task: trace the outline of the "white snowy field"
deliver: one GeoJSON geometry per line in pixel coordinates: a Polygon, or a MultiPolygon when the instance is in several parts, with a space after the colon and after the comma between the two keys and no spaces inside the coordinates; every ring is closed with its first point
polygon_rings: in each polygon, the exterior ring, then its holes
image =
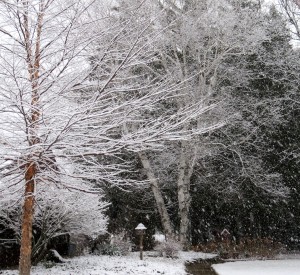
{"type": "MultiPolygon", "coordinates": [[[[83,275],[151,275],[155,274],[174,275],[186,275],[185,267],[184,263],[187,261],[191,261],[195,259],[213,257],[216,255],[200,253],[193,252],[180,252],[178,259],[172,259],[160,257],[150,257],[145,255],[144,260],[139,260],[139,253],[131,253],[130,255],[121,257],[113,256],[85,256],[73,258],[62,264],[57,264],[51,268],[47,268],[42,264],[32,268],[31,275],[76,275],[74,274],[83,275]]],[[[15,270],[0,270],[0,275],[17,275],[19,271],[15,270]]]]}
{"type": "Polygon", "coordinates": [[[221,264],[216,264],[212,266],[219,275],[285,275],[283,274],[290,275],[300,275],[300,259],[287,259],[285,260],[276,260],[254,261],[243,261],[229,262],[221,264]]]}

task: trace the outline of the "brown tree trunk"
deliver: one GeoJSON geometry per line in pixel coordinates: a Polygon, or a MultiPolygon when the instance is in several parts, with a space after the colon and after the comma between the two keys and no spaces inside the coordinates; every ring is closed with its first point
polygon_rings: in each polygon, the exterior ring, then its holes
{"type": "MultiPolygon", "coordinates": [[[[22,12],[23,16],[22,28],[24,37],[24,45],[27,56],[27,61],[29,77],[29,81],[31,82],[31,118],[28,125],[28,139],[29,147],[32,147],[40,142],[37,133],[38,123],[41,113],[39,106],[40,98],[38,90],[39,86],[40,55],[41,35],[43,23],[43,17],[45,9],[45,4],[44,0],[40,0],[39,5],[39,13],[37,19],[36,26],[35,49],[34,54],[33,51],[34,48],[32,44],[33,38],[30,32],[29,15],[29,8],[30,2],[26,0],[23,4],[24,11],[22,12]]],[[[19,275],[30,275],[32,247],[32,229],[34,210],[35,197],[34,196],[35,187],[36,165],[34,162],[29,160],[25,173],[25,196],[23,208],[23,217],[21,231],[21,242],[19,266],[19,275]]]]}
{"type": "Polygon", "coordinates": [[[34,199],[35,179],[34,179],[36,172],[35,165],[34,163],[30,163],[27,168],[25,175],[25,179],[26,183],[25,188],[25,196],[23,208],[22,232],[21,239],[20,259],[19,262],[19,275],[30,275],[31,263],[32,239],[32,229],[34,209],[34,205],[35,197],[34,199]]]}

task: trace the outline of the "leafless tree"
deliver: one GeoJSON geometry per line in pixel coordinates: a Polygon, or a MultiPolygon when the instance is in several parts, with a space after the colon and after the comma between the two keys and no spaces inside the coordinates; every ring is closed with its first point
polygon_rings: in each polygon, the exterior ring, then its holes
{"type": "Polygon", "coordinates": [[[299,24],[300,16],[300,1],[298,0],[278,0],[279,2],[279,4],[284,13],[287,17],[289,23],[291,27],[291,30],[294,35],[293,39],[299,40],[300,38],[300,28],[299,24]]]}

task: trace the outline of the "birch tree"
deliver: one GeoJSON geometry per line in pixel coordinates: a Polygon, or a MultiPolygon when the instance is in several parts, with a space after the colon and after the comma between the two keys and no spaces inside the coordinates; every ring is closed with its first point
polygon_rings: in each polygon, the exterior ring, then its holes
{"type": "MultiPolygon", "coordinates": [[[[251,51],[258,41],[263,39],[264,33],[260,24],[260,17],[249,11],[241,12],[241,7],[226,1],[207,1],[202,2],[192,1],[185,1],[181,6],[172,1],[161,1],[162,8],[165,12],[160,22],[162,26],[169,26],[164,33],[164,38],[157,48],[160,58],[160,69],[175,83],[181,83],[181,94],[170,105],[174,112],[179,109],[201,102],[202,106],[210,106],[217,104],[215,108],[206,113],[195,121],[187,121],[181,128],[182,132],[205,127],[210,128],[210,133],[220,126],[227,115],[228,122],[231,114],[225,111],[221,102],[226,100],[226,92],[221,94],[218,90],[218,86],[223,77],[219,73],[224,61],[231,56],[238,56],[251,51]]],[[[190,182],[195,166],[203,156],[209,154],[207,137],[199,135],[189,139],[182,139],[176,142],[171,146],[166,145],[167,150],[173,146],[173,152],[176,157],[170,163],[175,164],[177,176],[173,175],[173,181],[177,183],[178,207],[178,213],[180,222],[179,237],[182,244],[186,246],[188,242],[188,238],[190,222],[189,218],[190,198],[190,182]]],[[[166,180],[157,172],[165,169],[166,163],[162,164],[158,159],[163,157],[156,153],[156,157],[149,157],[150,151],[140,154],[141,161],[151,180],[153,186],[163,187],[163,183],[158,180],[166,180]]],[[[164,228],[170,227],[167,223],[164,228]]]]}
{"type": "MultiPolygon", "coordinates": [[[[197,103],[207,108],[214,106],[201,116],[180,125],[181,138],[174,140],[161,140],[165,148],[160,152],[149,149],[138,152],[139,157],[152,188],[165,233],[171,237],[175,235],[175,229],[170,218],[166,196],[163,191],[167,185],[177,188],[177,196],[178,214],[180,222],[179,229],[179,238],[183,245],[188,244],[190,196],[190,183],[195,167],[215,150],[219,146],[223,146],[221,141],[217,146],[209,135],[197,135],[187,138],[183,133],[204,129],[211,133],[222,125],[223,120],[225,117],[229,125],[234,124],[238,117],[237,111],[229,108],[231,97],[230,93],[231,88],[223,84],[229,81],[228,74],[240,75],[242,79],[232,79],[233,85],[245,80],[245,75],[237,71],[231,71],[225,62],[232,58],[241,59],[247,54],[251,55],[260,43],[268,39],[263,17],[259,10],[259,6],[252,5],[252,1],[201,1],[183,1],[179,4],[174,1],[159,1],[162,13],[156,27],[163,30],[161,38],[156,45],[158,61],[149,64],[155,72],[168,77],[170,85],[177,83],[177,96],[160,107],[152,116],[165,112],[175,113],[179,110],[186,108],[193,108],[193,104],[197,103]]],[[[261,162],[256,163],[249,159],[245,159],[249,166],[257,168],[261,166],[261,162]]],[[[261,178],[258,183],[262,187],[268,188],[271,178],[266,181],[261,178]]],[[[219,188],[223,188],[222,183],[219,188]]]]}
{"type": "MultiPolygon", "coordinates": [[[[205,104],[201,101],[195,101],[185,105],[183,104],[174,108],[172,105],[183,98],[182,94],[186,92],[182,87],[189,81],[188,77],[181,82],[175,81],[171,71],[160,71],[159,67],[163,68],[159,51],[157,46],[165,37],[164,30],[169,28],[169,22],[164,26],[160,26],[159,19],[163,15],[163,11],[156,5],[149,1],[143,4],[142,8],[137,10],[133,7],[141,5],[141,1],[135,1],[128,3],[121,1],[119,9],[121,11],[115,15],[116,20],[120,21],[124,26],[125,22],[130,27],[120,34],[124,42],[115,45],[115,52],[121,52],[127,41],[136,41],[137,48],[131,53],[137,58],[138,62],[131,63],[131,66],[127,66],[127,70],[121,70],[122,75],[131,77],[131,79],[124,77],[122,84],[124,90],[133,91],[133,96],[138,98],[145,93],[159,95],[156,99],[156,105],[148,105],[148,109],[139,109],[135,110],[135,117],[130,121],[125,122],[119,130],[124,134],[135,139],[143,140],[140,145],[130,146],[125,149],[137,154],[143,165],[151,187],[164,230],[166,235],[174,237],[174,232],[168,212],[161,192],[159,183],[147,155],[147,151],[164,151],[168,142],[177,142],[184,139],[189,140],[194,136],[210,131],[222,125],[218,123],[207,123],[194,128],[185,127],[186,124],[193,123],[214,107],[214,104],[205,104]],[[143,33],[143,39],[138,41],[136,39],[136,33],[143,33]],[[168,109],[169,104],[171,108],[168,109]]],[[[96,79],[101,81],[101,75],[103,75],[103,68],[98,68],[95,75],[96,79]]],[[[98,57],[94,60],[97,64],[98,57]]]]}

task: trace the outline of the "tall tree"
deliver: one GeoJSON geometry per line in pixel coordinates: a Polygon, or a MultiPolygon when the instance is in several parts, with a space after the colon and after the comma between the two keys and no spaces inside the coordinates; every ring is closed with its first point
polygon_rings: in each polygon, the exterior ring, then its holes
{"type": "MultiPolygon", "coordinates": [[[[159,53],[160,61],[158,69],[176,83],[180,83],[181,92],[166,108],[171,109],[174,113],[181,108],[191,108],[195,104],[200,103],[208,108],[213,107],[208,112],[192,121],[186,121],[181,128],[182,132],[206,128],[210,133],[221,126],[224,118],[230,119],[230,113],[223,108],[226,96],[226,91],[221,94],[218,90],[218,84],[223,80],[223,75],[219,73],[226,59],[233,56],[239,56],[246,52],[251,52],[257,42],[263,39],[263,32],[260,22],[261,18],[256,15],[256,10],[241,13],[241,5],[230,1],[183,1],[183,5],[179,5],[172,1],[162,1],[161,4],[164,15],[159,22],[164,30],[163,37],[157,49],[159,53]]],[[[190,225],[189,210],[191,201],[190,192],[190,183],[195,166],[204,155],[209,154],[207,147],[209,143],[205,135],[195,135],[190,139],[181,139],[171,144],[165,144],[166,147],[173,150],[174,154],[172,169],[176,169],[177,173],[172,173],[173,179],[177,186],[178,218],[180,222],[179,229],[180,240],[183,245],[187,246],[190,225]]],[[[141,159],[147,171],[151,170],[157,172],[156,176],[152,173],[148,175],[152,182],[156,181],[155,186],[163,186],[163,183],[159,183],[158,178],[164,180],[158,172],[162,170],[157,166],[166,167],[159,160],[162,156],[158,154],[155,161],[151,156],[147,161],[144,154],[141,159]]]]}
{"type": "Polygon", "coordinates": [[[126,163],[120,162],[120,151],[125,148],[130,150],[155,144],[157,139],[166,134],[161,128],[161,122],[152,122],[152,126],[145,131],[141,129],[128,133],[123,126],[132,124],[138,119],[137,114],[153,109],[158,99],[169,95],[165,90],[160,91],[158,87],[149,93],[149,89],[137,96],[125,94],[131,91],[120,85],[126,83],[126,71],[132,68],[134,64],[141,62],[139,54],[144,47],[143,36],[148,27],[144,26],[144,30],[134,32],[129,41],[125,37],[127,26],[126,22],[112,21],[109,12],[104,14],[99,1],[57,1],[53,0],[25,1],[0,1],[1,22],[0,31],[3,38],[0,45],[1,49],[1,90],[0,94],[1,164],[0,199],[13,205],[19,199],[17,191],[25,187],[23,210],[20,264],[20,274],[30,274],[32,247],[32,228],[36,198],[40,196],[39,192],[47,192],[47,188],[37,188],[37,186],[57,185],[61,187],[82,192],[99,193],[94,189],[95,183],[103,181],[112,184],[131,183],[119,177],[126,170],[126,163]],[[105,157],[116,158],[115,164],[99,162],[99,158],[105,157]],[[90,66],[88,61],[93,59],[97,51],[99,59],[90,66]],[[112,45],[124,43],[118,52],[112,45]],[[96,72],[101,76],[97,81],[92,80],[96,72]],[[121,134],[114,129],[124,129],[121,134]]]}
{"type": "MultiPolygon", "coordinates": [[[[140,112],[137,110],[136,115],[136,119],[124,124],[120,131],[123,131],[129,135],[138,135],[142,134],[148,138],[139,146],[131,147],[126,149],[137,153],[142,164],[146,175],[150,184],[165,233],[169,236],[174,237],[174,231],[157,176],[149,159],[149,152],[153,151],[162,152],[168,148],[168,143],[177,142],[180,140],[189,140],[194,136],[204,132],[210,131],[222,125],[218,123],[209,123],[193,127],[186,126],[194,123],[207,112],[209,112],[214,106],[213,104],[194,101],[189,104],[178,104],[182,100],[187,100],[186,90],[185,85],[192,85],[191,83],[186,84],[189,80],[195,78],[191,75],[180,79],[172,73],[176,71],[167,70],[162,61],[163,53],[164,49],[160,48],[162,40],[166,38],[164,31],[170,27],[170,22],[166,22],[163,26],[158,18],[164,16],[165,10],[160,9],[155,3],[151,2],[143,3],[143,6],[138,10],[134,7],[139,6],[141,1],[136,1],[129,3],[120,0],[119,12],[115,16],[123,25],[125,21],[130,27],[130,31],[122,32],[121,36],[125,39],[123,43],[115,44],[116,50],[114,51],[120,52],[126,43],[125,41],[129,41],[133,40],[137,32],[144,33],[143,41],[138,41],[139,51],[134,54],[139,56],[139,62],[133,65],[124,73],[131,75],[132,81],[126,80],[123,84],[124,90],[135,91],[134,95],[138,97],[141,95],[140,91],[152,94],[163,91],[164,96],[157,97],[155,108],[149,108],[140,112]],[[149,24],[149,17],[151,20],[149,24]]],[[[179,186],[180,194],[180,199],[183,200],[182,196],[182,192],[187,193],[179,186]]],[[[101,72],[97,75],[101,75],[102,68],[98,68],[101,72]]],[[[182,206],[185,202],[180,203],[182,206]]]]}

